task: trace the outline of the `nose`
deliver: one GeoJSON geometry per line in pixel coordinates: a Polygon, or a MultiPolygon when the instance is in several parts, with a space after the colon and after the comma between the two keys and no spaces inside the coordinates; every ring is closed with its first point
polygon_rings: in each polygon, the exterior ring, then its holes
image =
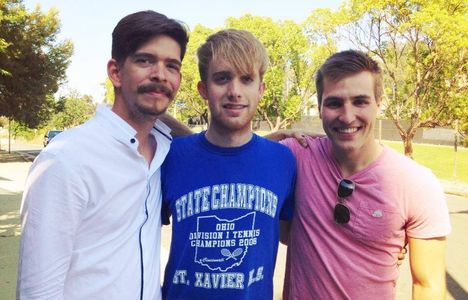
{"type": "Polygon", "coordinates": [[[339,117],[339,121],[345,124],[349,124],[353,122],[355,118],[355,112],[353,106],[348,103],[347,103],[342,106],[339,117]]]}
{"type": "Polygon", "coordinates": [[[150,79],[154,81],[166,81],[166,68],[164,64],[160,63],[156,63],[152,66],[151,70],[150,79]]]}
{"type": "Polygon", "coordinates": [[[228,96],[230,100],[235,100],[241,97],[241,92],[240,94],[241,89],[240,87],[241,83],[236,78],[229,83],[228,90],[228,96]]]}

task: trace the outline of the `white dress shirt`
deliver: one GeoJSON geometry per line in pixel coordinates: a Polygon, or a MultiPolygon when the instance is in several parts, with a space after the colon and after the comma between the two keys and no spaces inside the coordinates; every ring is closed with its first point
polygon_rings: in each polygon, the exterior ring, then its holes
{"type": "Polygon", "coordinates": [[[31,167],[23,197],[21,209],[22,230],[17,294],[20,299],[146,299],[160,299],[160,221],[161,198],[160,169],[169,149],[171,140],[168,127],[158,120],[152,131],[157,143],[157,150],[150,165],[138,151],[138,141],[135,137],[136,131],[108,108],[101,106],[93,119],[78,127],[61,133],[38,156],[31,167]]]}

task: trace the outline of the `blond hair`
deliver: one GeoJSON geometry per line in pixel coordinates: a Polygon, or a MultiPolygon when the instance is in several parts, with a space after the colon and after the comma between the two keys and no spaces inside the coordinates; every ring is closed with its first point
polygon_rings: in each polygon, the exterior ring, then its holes
{"type": "Polygon", "coordinates": [[[206,82],[208,73],[209,64],[214,61],[222,59],[232,64],[236,72],[240,74],[258,74],[262,79],[269,62],[265,47],[261,43],[253,34],[245,30],[231,29],[226,29],[213,34],[207,38],[206,42],[199,47],[197,52],[199,73],[202,81],[206,82]]]}

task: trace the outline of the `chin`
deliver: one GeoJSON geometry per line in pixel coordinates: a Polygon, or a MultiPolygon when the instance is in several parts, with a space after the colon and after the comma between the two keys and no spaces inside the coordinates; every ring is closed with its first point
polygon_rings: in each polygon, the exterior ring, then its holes
{"type": "Polygon", "coordinates": [[[148,105],[150,106],[138,105],[137,107],[138,111],[143,115],[156,116],[158,116],[166,112],[168,107],[169,102],[167,105],[161,105],[161,103],[156,104],[158,105],[148,105]]]}

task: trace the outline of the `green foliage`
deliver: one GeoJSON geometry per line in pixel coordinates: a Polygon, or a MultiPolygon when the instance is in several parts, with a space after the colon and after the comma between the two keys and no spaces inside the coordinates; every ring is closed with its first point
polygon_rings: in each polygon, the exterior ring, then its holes
{"type": "Polygon", "coordinates": [[[102,85],[105,89],[104,103],[111,105],[114,103],[115,97],[114,87],[110,79],[108,78],[106,78],[106,79],[102,85]]]}
{"type": "Polygon", "coordinates": [[[26,139],[24,140],[30,141],[34,139],[37,135],[38,131],[37,129],[33,129],[23,124],[16,122],[14,120],[10,122],[11,130],[11,135],[14,139],[21,138],[26,139]]]}
{"type": "Polygon", "coordinates": [[[458,119],[465,123],[468,113],[466,102],[468,89],[466,78],[468,67],[468,20],[467,16],[468,8],[466,1],[451,0],[421,1],[417,0],[350,0],[344,5],[339,13],[347,16],[347,25],[340,25],[343,31],[347,33],[347,39],[359,48],[369,53],[380,61],[385,73],[385,103],[387,116],[393,119],[406,146],[405,153],[412,156],[412,140],[417,128],[452,125],[458,119]],[[401,120],[408,120],[410,125],[405,129],[402,124],[401,120]]]}
{"type": "Polygon", "coordinates": [[[196,54],[198,48],[214,30],[205,27],[201,25],[197,25],[190,34],[190,40],[188,44],[186,53],[183,61],[181,86],[178,93],[169,110],[177,112],[175,117],[184,120],[191,118],[198,118],[208,122],[208,111],[206,101],[198,94],[197,85],[200,79],[198,69],[196,54]]]}
{"type": "Polygon", "coordinates": [[[61,97],[55,102],[55,106],[52,112],[51,118],[47,126],[49,128],[62,129],[66,129],[74,127],[83,123],[95,114],[96,106],[92,101],[92,97],[85,95],[84,96],[73,90],[69,95],[61,97]]]}
{"type": "Polygon", "coordinates": [[[30,12],[26,10],[21,0],[2,0],[0,4],[0,71],[0,114],[31,127],[37,126],[48,117],[47,112],[52,102],[48,96],[56,92],[60,83],[65,79],[65,72],[71,56],[73,47],[70,41],[57,42],[57,37],[60,27],[57,10],[52,9],[45,13],[40,12],[40,6],[30,12]]]}

